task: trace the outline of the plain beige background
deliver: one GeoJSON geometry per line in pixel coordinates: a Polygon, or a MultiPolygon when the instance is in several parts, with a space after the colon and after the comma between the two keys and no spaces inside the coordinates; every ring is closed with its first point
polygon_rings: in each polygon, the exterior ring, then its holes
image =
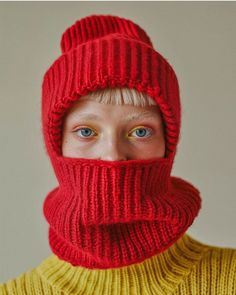
{"type": "Polygon", "coordinates": [[[42,205],[47,193],[55,187],[57,183],[42,143],[40,112],[41,80],[46,70],[60,54],[60,38],[65,29],[78,19],[91,14],[111,14],[130,18],[145,29],[153,41],[155,48],[163,54],[174,68],[179,80],[182,103],[182,128],[180,141],[172,175],[179,176],[193,183],[201,192],[203,206],[198,216],[188,231],[196,239],[213,245],[236,248],[236,190],[235,186],[236,178],[236,97],[235,93],[236,55],[236,3],[232,2],[99,2],[0,2],[0,138],[0,271],[0,282],[15,277],[37,265],[51,253],[47,238],[48,227],[42,212],[42,205]]]}

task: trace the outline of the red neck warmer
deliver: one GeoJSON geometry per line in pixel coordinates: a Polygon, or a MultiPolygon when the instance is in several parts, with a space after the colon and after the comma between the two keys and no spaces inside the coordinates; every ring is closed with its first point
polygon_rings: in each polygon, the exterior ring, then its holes
{"type": "Polygon", "coordinates": [[[170,162],[165,158],[153,160],[135,160],[110,162],[98,160],[59,158],[57,162],[58,177],[60,181],[60,186],[48,194],[44,204],[44,213],[50,225],[49,238],[52,251],[63,259],[70,262],[74,265],[79,265],[91,268],[110,268],[123,266],[143,261],[144,259],[161,252],[174,243],[186,230],[192,223],[199,209],[200,198],[198,192],[192,185],[178,178],[170,177],[170,162]]]}
{"type": "Polygon", "coordinates": [[[178,82],[174,71],[165,58],[155,51],[149,37],[139,26],[128,20],[112,16],[90,16],[78,21],[63,33],[61,44],[62,54],[45,73],[42,88],[42,112],[43,132],[46,148],[60,185],[49,193],[44,202],[44,214],[49,224],[49,240],[52,251],[60,258],[69,262],[73,265],[102,269],[120,267],[139,262],[163,251],[181,237],[193,222],[201,206],[199,191],[191,184],[179,178],[170,175],[175,156],[180,127],[180,106],[178,82]],[[165,125],[166,143],[166,157],[146,160],[110,161],[91,159],[62,157],[61,152],[61,131],[63,116],[70,105],[77,99],[90,91],[106,87],[129,87],[146,93],[156,101],[162,113],[165,125]]]}

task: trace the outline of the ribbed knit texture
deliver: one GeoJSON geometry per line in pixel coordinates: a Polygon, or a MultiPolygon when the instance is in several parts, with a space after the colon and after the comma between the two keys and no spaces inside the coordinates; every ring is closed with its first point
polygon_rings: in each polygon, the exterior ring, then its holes
{"type": "Polygon", "coordinates": [[[70,105],[81,96],[97,89],[117,87],[125,87],[134,88],[141,92],[145,92],[157,102],[163,115],[165,123],[166,149],[166,155],[174,153],[176,145],[178,141],[180,128],[180,108],[179,87],[176,75],[172,67],[164,57],[158,52],[153,47],[149,37],[140,26],[129,20],[117,16],[105,15],[92,15],[77,21],[64,32],[61,39],[61,49],[62,53],[47,70],[44,76],[42,86],[42,112],[43,132],[47,149],[50,155],[55,152],[61,155],[61,127],[63,115],[70,105]]]}
{"type": "Polygon", "coordinates": [[[113,162],[97,160],[86,160],[66,158],[61,158],[57,169],[60,186],[48,194],[44,203],[44,214],[50,226],[49,235],[50,245],[54,253],[62,259],[69,261],[74,265],[79,265],[91,268],[101,268],[118,267],[138,262],[164,250],[176,241],[187,229],[192,223],[199,211],[201,201],[198,190],[189,183],[179,178],[170,177],[170,169],[168,159],[162,158],[153,160],[121,161],[113,162]]]}
{"type": "Polygon", "coordinates": [[[59,183],[59,186],[51,191],[44,201],[43,212],[49,224],[49,243],[54,254],[73,265],[82,266],[93,269],[117,268],[140,262],[168,248],[184,233],[193,222],[202,206],[199,190],[185,180],[170,176],[180,132],[181,112],[178,82],[174,70],[164,57],[154,49],[150,38],[140,26],[129,20],[120,17],[108,15],[92,15],[77,21],[62,34],[61,43],[62,54],[45,73],[42,85],[42,125],[46,148],[59,183]],[[148,94],[159,106],[162,114],[165,131],[166,152],[164,158],[140,159],[124,161],[106,161],[102,160],[64,157],[61,152],[62,124],[65,112],[73,102],[89,92],[106,87],[129,87],[148,94]]]}
{"type": "Polygon", "coordinates": [[[15,279],[9,280],[0,286],[0,295],[52,295],[50,294],[61,295],[73,294],[84,295],[236,295],[236,249],[216,247],[201,243],[194,239],[189,234],[184,234],[177,242],[165,251],[146,260],[142,263],[135,264],[131,266],[116,269],[98,270],[92,270],[85,268],[72,266],[71,264],[58,259],[55,255],[51,255],[36,267],[22,274],[15,279]]]}

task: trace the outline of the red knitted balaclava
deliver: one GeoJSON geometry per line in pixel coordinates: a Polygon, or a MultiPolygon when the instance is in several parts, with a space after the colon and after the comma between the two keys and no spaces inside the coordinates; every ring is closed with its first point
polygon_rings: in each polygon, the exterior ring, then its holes
{"type": "Polygon", "coordinates": [[[185,233],[196,217],[201,207],[201,198],[199,192],[194,186],[182,179],[170,175],[175,156],[180,133],[181,117],[181,110],[177,77],[172,67],[162,55],[155,50],[149,37],[141,27],[128,19],[110,15],[91,15],[77,21],[63,33],[60,45],[62,53],[46,71],[42,84],[42,126],[46,150],[50,158],[59,185],[47,195],[43,205],[43,212],[49,224],[49,241],[52,251],[60,258],[76,266],[101,269],[121,267],[140,262],[167,249],[185,233]],[[166,153],[164,158],[141,159],[122,161],[110,161],[94,159],[63,157],[62,152],[62,131],[63,115],[76,99],[94,90],[113,87],[128,87],[147,94],[159,105],[163,118],[165,131],[166,153]]]}

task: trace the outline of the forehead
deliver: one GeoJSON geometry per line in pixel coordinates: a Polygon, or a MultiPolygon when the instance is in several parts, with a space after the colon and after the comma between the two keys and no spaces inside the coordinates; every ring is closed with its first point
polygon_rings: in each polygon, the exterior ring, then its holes
{"type": "Polygon", "coordinates": [[[110,117],[115,119],[118,115],[120,119],[128,121],[146,118],[151,118],[156,119],[160,117],[160,110],[157,105],[153,106],[145,106],[145,107],[123,104],[125,105],[110,104],[106,104],[98,102],[91,100],[79,100],[74,102],[72,106],[67,110],[66,115],[67,119],[80,118],[91,120],[101,120],[102,118],[106,118],[110,117]]]}

